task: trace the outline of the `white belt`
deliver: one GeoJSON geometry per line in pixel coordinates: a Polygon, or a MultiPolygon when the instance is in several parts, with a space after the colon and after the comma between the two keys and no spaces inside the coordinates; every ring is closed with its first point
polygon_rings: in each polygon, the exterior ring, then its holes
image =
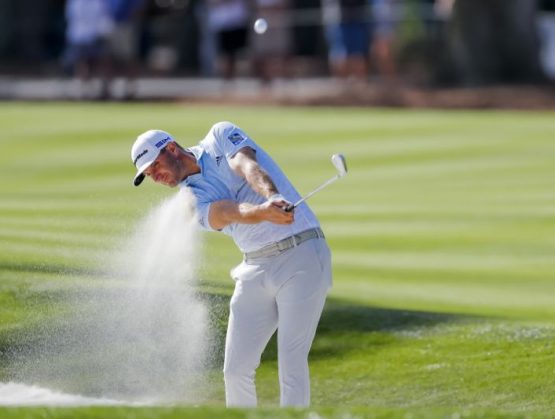
{"type": "Polygon", "coordinates": [[[305,241],[315,238],[325,238],[324,234],[320,228],[313,228],[291,236],[269,245],[265,246],[258,250],[246,253],[244,255],[245,260],[275,256],[290,248],[297,246],[305,241]]]}

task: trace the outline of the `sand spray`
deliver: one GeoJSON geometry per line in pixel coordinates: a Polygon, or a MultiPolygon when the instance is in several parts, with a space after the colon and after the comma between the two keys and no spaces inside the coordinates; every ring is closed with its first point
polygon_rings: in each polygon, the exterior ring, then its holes
{"type": "MultiPolygon", "coordinates": [[[[108,260],[99,261],[105,272],[102,277],[71,295],[68,305],[72,314],[45,326],[30,342],[29,349],[18,357],[12,368],[10,385],[23,383],[64,393],[78,394],[86,400],[117,400],[133,403],[198,403],[202,401],[210,353],[211,337],[207,310],[196,290],[198,264],[201,248],[194,211],[194,198],[188,190],[182,189],[178,193],[155,208],[142,220],[133,234],[122,242],[108,260]]],[[[0,385],[0,403],[2,403],[2,385],[0,385]]],[[[19,394],[26,393],[18,387],[19,394]]],[[[32,387],[35,395],[37,387],[32,387]]],[[[24,396],[20,396],[24,405],[24,396]]]]}

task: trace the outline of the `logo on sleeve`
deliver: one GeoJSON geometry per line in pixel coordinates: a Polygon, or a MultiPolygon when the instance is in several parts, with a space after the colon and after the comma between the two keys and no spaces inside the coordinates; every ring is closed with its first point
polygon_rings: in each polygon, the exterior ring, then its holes
{"type": "Polygon", "coordinates": [[[217,166],[219,167],[222,159],[224,157],[222,156],[216,156],[216,158],[215,158],[217,166]]]}
{"type": "Polygon", "coordinates": [[[232,143],[233,145],[237,145],[246,139],[246,138],[241,135],[240,133],[236,132],[233,133],[227,137],[232,143]]]}

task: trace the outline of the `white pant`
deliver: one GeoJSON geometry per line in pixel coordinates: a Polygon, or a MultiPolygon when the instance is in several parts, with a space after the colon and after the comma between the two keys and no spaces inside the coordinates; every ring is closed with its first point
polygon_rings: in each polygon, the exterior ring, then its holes
{"type": "Polygon", "coordinates": [[[308,355],[331,282],[331,259],[329,249],[324,239],[311,239],[274,257],[262,258],[242,263],[232,270],[232,276],[236,281],[235,290],[230,303],[230,315],[226,339],[224,370],[226,401],[227,407],[254,407],[257,403],[255,384],[255,370],[259,366],[261,355],[271,336],[278,328],[278,358],[281,406],[308,406],[310,402],[310,386],[308,364],[308,355]]]}

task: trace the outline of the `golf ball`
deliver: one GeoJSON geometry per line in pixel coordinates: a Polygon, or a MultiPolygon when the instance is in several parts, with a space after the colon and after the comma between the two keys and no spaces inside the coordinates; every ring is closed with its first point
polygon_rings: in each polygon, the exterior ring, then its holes
{"type": "Polygon", "coordinates": [[[261,34],[265,33],[268,28],[268,24],[266,20],[262,18],[258,18],[254,23],[254,31],[259,34],[261,34]]]}

